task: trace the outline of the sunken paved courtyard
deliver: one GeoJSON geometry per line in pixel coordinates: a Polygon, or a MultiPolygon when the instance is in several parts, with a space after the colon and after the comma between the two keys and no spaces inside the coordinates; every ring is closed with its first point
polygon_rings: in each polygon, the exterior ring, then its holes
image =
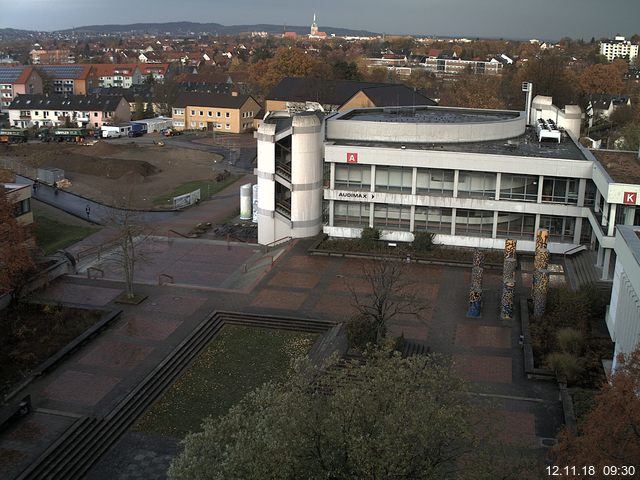
{"type": "MultiPolygon", "coordinates": [[[[123,290],[123,285],[110,275],[105,279],[89,279],[84,276],[66,277],[55,282],[39,295],[44,300],[122,309],[123,313],[116,322],[66,360],[51,373],[36,380],[24,391],[32,395],[35,413],[0,436],[0,456],[5,460],[0,467],[0,478],[12,478],[35,458],[78,417],[84,415],[104,416],[212,312],[218,310],[344,321],[354,312],[350,289],[363,294],[368,289],[362,270],[365,260],[307,255],[311,241],[296,241],[282,249],[274,265],[244,272],[247,261],[259,255],[255,246],[221,245],[185,239],[158,247],[158,264],[146,266],[136,291],[149,297],[138,306],[117,305],[112,302],[123,290]],[[151,279],[170,264],[179,273],[184,287],[152,285],[151,279]],[[189,265],[180,265],[180,259],[190,258],[189,265]],[[188,277],[189,269],[199,272],[195,277],[188,277]],[[192,259],[205,256],[200,263],[192,259]]],[[[541,438],[553,437],[562,419],[557,390],[550,384],[525,380],[521,348],[518,343],[519,325],[498,320],[501,272],[485,269],[483,316],[478,319],[468,319],[466,313],[470,268],[411,264],[407,266],[407,276],[416,283],[418,297],[429,305],[419,318],[405,316],[395,319],[389,332],[429,346],[432,351],[452,355],[457,373],[473,383],[477,396],[491,400],[496,414],[496,435],[516,445],[539,448],[541,438]]],[[[164,471],[176,449],[176,439],[141,437],[139,433],[129,432],[90,471],[87,478],[164,478],[164,471]]]]}

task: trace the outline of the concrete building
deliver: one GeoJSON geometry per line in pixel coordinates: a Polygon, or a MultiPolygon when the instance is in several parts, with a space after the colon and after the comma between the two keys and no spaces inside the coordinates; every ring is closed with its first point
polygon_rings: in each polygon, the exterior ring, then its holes
{"type": "Polygon", "coordinates": [[[547,120],[551,119],[557,126],[570,132],[574,137],[579,138],[582,119],[582,111],[578,105],[566,105],[562,110],[553,104],[552,97],[539,95],[532,100],[530,124],[535,125],[538,119],[547,120]]]}
{"type": "Polygon", "coordinates": [[[550,234],[549,248],[552,253],[563,253],[581,245],[596,251],[603,279],[611,279],[615,228],[619,224],[640,225],[640,167],[626,166],[624,176],[618,176],[616,164],[603,166],[590,151],[580,145],[569,129],[559,131],[552,122],[528,127],[525,112],[437,107],[388,107],[352,110],[331,115],[324,121],[325,131],[314,125],[313,134],[307,133],[307,125],[296,128],[298,115],[314,115],[277,112],[266,117],[258,132],[259,242],[265,244],[286,236],[302,236],[301,224],[312,234],[317,228],[317,211],[304,217],[302,212],[312,200],[296,201],[296,192],[321,196],[323,203],[322,231],[332,237],[359,237],[364,227],[375,227],[381,231],[382,239],[393,242],[411,242],[414,232],[427,231],[436,233],[435,242],[453,246],[503,249],[505,237],[518,239],[518,250],[533,252],[536,229],[547,228],[550,234]],[[299,162],[305,165],[303,178],[292,178],[299,162]],[[543,127],[553,138],[540,135],[543,127]]]}
{"type": "Polygon", "coordinates": [[[79,127],[98,128],[105,124],[121,122],[127,122],[131,119],[131,115],[128,102],[122,96],[96,96],[74,95],[69,96],[47,95],[18,95],[7,109],[9,113],[9,122],[11,126],[20,128],[65,126],[68,122],[79,127]]]}
{"type": "Polygon", "coordinates": [[[140,64],[94,64],[93,67],[95,69],[98,82],[96,86],[104,88],[115,87],[129,88],[133,85],[138,85],[142,83],[145,77],[142,73],[140,64]]]}
{"type": "Polygon", "coordinates": [[[24,94],[39,94],[43,93],[43,82],[41,77],[35,68],[30,66],[0,66],[0,111],[6,110],[17,95],[24,94]]]}
{"type": "Polygon", "coordinates": [[[253,130],[253,119],[261,108],[254,98],[248,95],[240,95],[233,93],[229,95],[209,93],[187,92],[181,94],[174,103],[172,111],[173,125],[176,130],[200,130],[219,131],[229,133],[241,133],[253,130]]]}
{"type": "Polygon", "coordinates": [[[607,310],[606,321],[612,340],[615,344],[613,367],[615,369],[618,355],[631,353],[640,342],[640,227],[634,226],[618,226],[615,241],[616,260],[610,305],[607,310]]]}
{"type": "Polygon", "coordinates": [[[639,45],[631,43],[630,41],[626,40],[624,36],[616,36],[613,40],[609,40],[601,42],[600,47],[600,54],[605,56],[609,61],[613,61],[616,58],[626,58],[630,64],[634,62],[638,55],[639,45]]]}

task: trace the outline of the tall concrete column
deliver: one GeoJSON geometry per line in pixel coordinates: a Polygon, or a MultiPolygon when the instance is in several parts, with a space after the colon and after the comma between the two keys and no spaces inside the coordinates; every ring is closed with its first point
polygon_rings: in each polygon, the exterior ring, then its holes
{"type": "Polygon", "coordinates": [[[543,187],[544,180],[544,176],[543,175],[539,175],[538,186],[537,199],[537,203],[542,203],[543,187]]]}
{"type": "Polygon", "coordinates": [[[450,233],[453,237],[455,235],[456,217],[456,208],[452,208],[451,210],[452,212],[451,222],[450,233]]]}
{"type": "Polygon", "coordinates": [[[456,169],[454,172],[454,178],[453,195],[452,193],[453,198],[457,198],[458,196],[458,190],[459,174],[459,170],[456,169]]]}
{"type": "Polygon", "coordinates": [[[574,234],[573,241],[574,244],[580,244],[582,225],[583,220],[582,217],[577,217],[575,220],[574,234]]]}
{"type": "Polygon", "coordinates": [[[372,164],[371,167],[371,179],[370,192],[375,192],[375,187],[376,179],[375,181],[376,173],[376,165],[372,164]]]}
{"type": "Polygon", "coordinates": [[[578,191],[578,201],[577,206],[581,206],[580,207],[584,206],[585,202],[586,190],[586,179],[581,179],[579,180],[578,191]]]}
{"type": "Polygon", "coordinates": [[[611,249],[607,248],[605,249],[604,250],[604,255],[602,267],[602,273],[601,280],[605,281],[609,280],[609,276],[611,257],[611,249]]]}
{"type": "Polygon", "coordinates": [[[626,206],[625,208],[624,223],[626,225],[633,225],[633,224],[635,217],[635,212],[637,207],[633,206],[626,206]]]}
{"type": "Polygon", "coordinates": [[[412,195],[416,195],[417,193],[417,167],[413,167],[412,172],[412,176],[411,191],[412,195]]]}
{"type": "Polygon", "coordinates": [[[607,235],[609,236],[613,236],[615,232],[614,230],[615,226],[617,208],[617,204],[613,203],[614,204],[610,204],[610,209],[608,227],[608,231],[607,235]]]}
{"type": "Polygon", "coordinates": [[[499,200],[500,199],[501,179],[501,172],[498,172],[496,178],[496,185],[495,196],[495,200],[499,200]]]}
{"type": "Polygon", "coordinates": [[[498,211],[494,211],[493,219],[492,232],[492,238],[497,238],[497,230],[499,213],[498,211]]]}

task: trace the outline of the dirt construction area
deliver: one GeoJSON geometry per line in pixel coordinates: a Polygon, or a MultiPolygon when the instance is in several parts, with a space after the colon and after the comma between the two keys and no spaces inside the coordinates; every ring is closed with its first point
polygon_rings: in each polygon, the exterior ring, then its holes
{"type": "Polygon", "coordinates": [[[93,145],[52,143],[46,144],[39,143],[4,146],[0,149],[0,158],[20,165],[23,172],[25,167],[35,169],[42,167],[53,167],[63,169],[66,177],[71,183],[67,190],[110,205],[120,204],[122,198],[131,198],[131,208],[154,209],[153,199],[171,192],[180,185],[197,180],[213,180],[218,172],[222,172],[222,167],[216,167],[216,163],[221,157],[214,153],[198,150],[165,145],[130,143],[109,143],[102,140],[93,145]]]}

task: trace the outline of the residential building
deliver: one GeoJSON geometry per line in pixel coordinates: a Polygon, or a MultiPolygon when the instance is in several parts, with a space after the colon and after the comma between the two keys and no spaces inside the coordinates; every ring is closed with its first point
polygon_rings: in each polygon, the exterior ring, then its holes
{"type": "Polygon", "coordinates": [[[164,83],[165,80],[169,71],[169,64],[165,63],[144,63],[140,65],[140,68],[143,79],[152,78],[155,83],[164,83]]]}
{"type": "Polygon", "coordinates": [[[619,225],[617,229],[614,248],[616,255],[616,259],[610,303],[607,310],[606,321],[612,341],[615,343],[614,358],[612,368],[615,370],[619,354],[630,354],[640,342],[640,227],[636,226],[619,225]]]}
{"type": "Polygon", "coordinates": [[[130,88],[133,85],[138,85],[143,83],[144,77],[139,64],[94,64],[93,67],[95,69],[98,82],[97,86],[105,88],[114,87],[130,88]]]}
{"type": "Polygon", "coordinates": [[[51,95],[18,95],[8,108],[10,126],[19,128],[64,126],[70,124],[80,127],[97,128],[107,124],[130,121],[131,115],[129,105],[123,96],[96,96],[74,95],[65,96],[51,95]]]}
{"type": "Polygon", "coordinates": [[[85,95],[93,88],[97,87],[97,79],[95,69],[90,65],[39,65],[37,69],[43,80],[43,85],[44,93],[71,95],[85,95]]]}
{"type": "Polygon", "coordinates": [[[640,167],[637,162],[601,161],[579,143],[569,130],[560,131],[550,122],[535,121],[529,126],[524,112],[443,107],[406,107],[358,108],[328,116],[323,122],[314,112],[274,112],[266,117],[258,130],[258,241],[263,245],[286,236],[298,237],[314,235],[322,231],[332,237],[358,238],[365,226],[381,230],[382,239],[391,242],[411,242],[415,232],[427,231],[435,234],[435,242],[451,246],[502,249],[506,238],[517,239],[519,251],[534,252],[535,234],[539,228],[549,229],[549,251],[562,254],[582,245],[596,252],[595,258],[603,280],[611,279],[614,251],[614,236],[617,225],[640,225],[640,167]],[[542,130],[555,134],[553,138],[541,135],[542,130]]]}
{"type": "Polygon", "coordinates": [[[30,185],[11,183],[0,183],[0,194],[6,195],[7,197],[15,207],[15,216],[17,220],[21,225],[26,226],[32,225],[34,220],[31,205],[32,190],[30,185]]]}
{"type": "Polygon", "coordinates": [[[504,66],[502,62],[494,58],[486,60],[475,59],[469,60],[461,59],[454,55],[449,55],[442,53],[436,57],[432,56],[428,56],[422,64],[426,70],[440,76],[460,74],[469,71],[475,74],[497,75],[501,74],[504,66]]]}
{"type": "Polygon", "coordinates": [[[298,77],[286,77],[270,91],[266,98],[265,111],[287,110],[294,111],[302,111],[320,106],[325,111],[344,111],[352,108],[367,107],[381,107],[403,105],[435,105],[434,101],[411,88],[401,84],[394,84],[363,82],[340,80],[331,81],[298,77]]]}
{"type": "Polygon", "coordinates": [[[219,131],[229,133],[244,133],[253,129],[253,119],[261,108],[254,98],[248,95],[240,95],[233,93],[229,95],[211,93],[185,92],[180,95],[173,106],[172,115],[174,127],[178,130],[200,130],[219,131]]]}
{"type": "Polygon", "coordinates": [[[17,95],[22,94],[39,94],[43,93],[43,82],[41,77],[35,68],[31,66],[0,66],[0,111],[6,110],[17,95]]]}
{"type": "Polygon", "coordinates": [[[595,121],[599,119],[609,119],[614,110],[622,106],[631,106],[631,97],[627,95],[620,95],[598,94],[590,97],[586,111],[589,127],[592,127],[595,121]]]}
{"type": "Polygon", "coordinates": [[[47,64],[75,64],[75,58],[69,49],[54,49],[50,50],[38,49],[34,49],[29,52],[32,64],[36,65],[47,64]]]}
{"type": "Polygon", "coordinates": [[[605,56],[609,61],[613,61],[616,58],[626,58],[630,64],[634,62],[638,55],[639,45],[625,39],[625,37],[617,35],[613,40],[607,40],[600,43],[600,54],[605,56]]]}

